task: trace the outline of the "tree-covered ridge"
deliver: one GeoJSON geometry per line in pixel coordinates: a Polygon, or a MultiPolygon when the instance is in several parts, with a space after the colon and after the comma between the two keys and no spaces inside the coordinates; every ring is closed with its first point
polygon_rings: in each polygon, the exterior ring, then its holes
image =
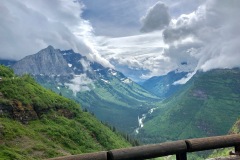
{"type": "Polygon", "coordinates": [[[111,128],[104,125],[88,112],[83,112],[78,104],[51,91],[43,88],[34,81],[30,76],[26,75],[19,77],[13,74],[13,71],[3,66],[0,66],[0,77],[2,78],[0,82],[0,159],[40,159],[59,156],[105,150],[130,146],[130,143],[118,133],[114,133],[111,128]]]}
{"type": "Polygon", "coordinates": [[[160,103],[158,109],[155,110],[153,114],[147,118],[141,131],[139,136],[144,137],[146,142],[162,141],[171,140],[191,138],[220,135],[227,134],[233,124],[239,116],[240,110],[240,69],[218,69],[210,71],[197,73],[185,86],[180,92],[160,103]]]}

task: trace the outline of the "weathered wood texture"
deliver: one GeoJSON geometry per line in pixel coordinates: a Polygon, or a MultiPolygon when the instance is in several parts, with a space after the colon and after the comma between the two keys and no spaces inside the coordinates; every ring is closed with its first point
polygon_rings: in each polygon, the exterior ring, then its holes
{"type": "Polygon", "coordinates": [[[85,154],[75,155],[62,157],[56,158],[52,158],[48,160],[108,160],[107,157],[107,152],[105,151],[101,152],[91,153],[85,154]]]}
{"type": "Polygon", "coordinates": [[[234,135],[221,136],[211,137],[203,138],[191,139],[185,140],[187,144],[188,148],[188,152],[192,152],[199,151],[207,150],[221,148],[232,147],[240,145],[240,135],[236,134],[232,134],[234,135]]]}
{"type": "Polygon", "coordinates": [[[154,158],[169,155],[181,153],[183,153],[187,151],[187,147],[185,141],[177,141],[173,142],[168,142],[159,144],[151,145],[140,146],[136,147],[121,149],[112,150],[108,152],[108,154],[109,160],[116,160],[143,159],[154,158]]]}

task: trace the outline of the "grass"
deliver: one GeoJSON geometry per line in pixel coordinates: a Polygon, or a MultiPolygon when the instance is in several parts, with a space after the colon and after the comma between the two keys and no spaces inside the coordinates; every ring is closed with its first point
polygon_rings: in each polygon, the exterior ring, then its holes
{"type": "Polygon", "coordinates": [[[110,127],[106,126],[95,118],[92,114],[82,111],[78,104],[38,85],[30,76],[26,75],[19,77],[15,76],[11,70],[0,65],[0,74],[3,79],[0,83],[0,92],[4,95],[0,97],[0,107],[3,113],[0,114],[0,159],[41,159],[59,156],[92,152],[117,148],[127,147],[132,145],[122,135],[110,127]],[[22,117],[25,117],[28,116],[27,122],[22,123],[22,117]],[[36,114],[37,118],[30,117],[36,114]],[[33,114],[26,114],[28,113],[35,113],[33,114]]]}

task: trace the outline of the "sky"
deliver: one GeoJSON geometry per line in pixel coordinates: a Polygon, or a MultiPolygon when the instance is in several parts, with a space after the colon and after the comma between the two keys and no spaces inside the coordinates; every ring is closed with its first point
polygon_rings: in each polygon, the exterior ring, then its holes
{"type": "Polygon", "coordinates": [[[1,0],[0,7],[0,59],[5,59],[18,60],[28,55],[36,53],[40,50],[50,45],[62,50],[73,49],[74,51],[86,56],[92,61],[96,61],[107,67],[110,67],[120,71],[131,78],[136,81],[143,81],[153,76],[157,76],[164,75],[173,70],[184,71],[190,72],[187,78],[179,80],[176,84],[183,84],[188,80],[199,70],[206,71],[217,68],[231,68],[240,66],[240,23],[239,19],[240,11],[240,0],[127,0],[99,0],[95,1],[91,0],[23,0],[1,0]]]}

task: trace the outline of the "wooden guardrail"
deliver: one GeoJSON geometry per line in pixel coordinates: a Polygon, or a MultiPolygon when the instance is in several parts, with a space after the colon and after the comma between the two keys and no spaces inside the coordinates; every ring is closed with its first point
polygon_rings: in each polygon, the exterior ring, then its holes
{"type": "Polygon", "coordinates": [[[231,147],[235,147],[235,154],[238,155],[240,154],[240,134],[234,134],[232,135],[221,136],[202,138],[190,139],[163,143],[133,147],[129,148],[117,149],[107,151],[92,153],[78,155],[68,156],[56,158],[48,159],[51,160],[141,160],[160,157],[170,155],[176,155],[176,160],[187,160],[187,153],[192,152],[208,150],[222,148],[231,147]]]}

